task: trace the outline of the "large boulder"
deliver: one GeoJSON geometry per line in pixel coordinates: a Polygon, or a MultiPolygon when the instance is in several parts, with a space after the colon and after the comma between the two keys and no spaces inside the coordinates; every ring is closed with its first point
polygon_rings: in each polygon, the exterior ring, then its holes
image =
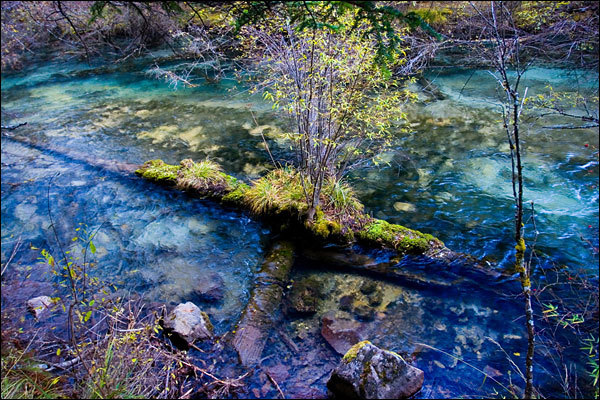
{"type": "Polygon", "coordinates": [[[163,324],[165,331],[175,345],[181,349],[187,350],[192,343],[197,340],[204,340],[213,338],[213,327],[207,314],[203,312],[192,302],[188,302],[180,304],[164,319],[163,324]]]}
{"type": "Polygon", "coordinates": [[[328,389],[340,398],[363,399],[394,399],[407,398],[415,394],[421,389],[424,378],[423,371],[410,365],[399,355],[393,352],[381,349],[367,341],[363,341],[350,348],[332,374],[327,384],[328,389]]]}
{"type": "Polygon", "coordinates": [[[342,311],[338,312],[333,312],[331,311],[323,315],[322,320],[322,325],[321,334],[330,345],[340,354],[344,354],[355,344],[362,340],[362,332],[363,325],[359,322],[355,320],[347,313],[342,311]]]}
{"type": "Polygon", "coordinates": [[[48,296],[38,296],[27,301],[27,308],[29,312],[33,314],[36,319],[38,319],[51,307],[53,303],[52,299],[48,296]]]}

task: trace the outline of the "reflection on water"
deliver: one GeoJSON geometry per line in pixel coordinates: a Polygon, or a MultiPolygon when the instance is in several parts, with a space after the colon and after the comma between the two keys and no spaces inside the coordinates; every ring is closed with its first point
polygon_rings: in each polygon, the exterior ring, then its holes
{"type": "MultiPolygon", "coordinates": [[[[2,137],[2,264],[7,261],[19,236],[25,245],[10,264],[15,273],[35,264],[38,254],[28,248],[56,248],[48,216],[48,201],[62,242],[69,244],[80,221],[96,230],[96,274],[119,284],[122,290],[140,293],[150,301],[172,304],[193,300],[209,313],[219,335],[232,329],[246,303],[270,231],[250,216],[130,177],[121,176],[2,137]],[[223,288],[207,295],[205,288],[223,288]]],[[[25,135],[42,147],[46,144],[98,158],[136,163],[159,157],[173,164],[184,158],[216,160],[230,173],[245,180],[256,178],[270,168],[261,133],[277,156],[289,160],[289,149],[280,136],[285,127],[266,103],[248,95],[230,81],[174,91],[144,75],[144,63],[94,69],[86,65],[48,61],[21,73],[2,77],[2,124],[29,123],[8,135],[25,135]]],[[[460,281],[448,289],[416,287],[334,268],[317,257],[297,259],[292,278],[297,281],[310,275],[322,283],[323,295],[316,315],[304,318],[279,315],[282,320],[267,344],[264,364],[289,396],[324,396],[327,377],[340,358],[320,335],[320,320],[325,311],[344,310],[362,321],[365,338],[410,358],[427,374],[421,398],[488,395],[501,388],[481,375],[480,369],[507,385],[510,367],[503,349],[522,365],[526,335],[519,321],[507,324],[521,314],[521,304],[509,297],[491,297],[483,282],[481,289],[460,281]],[[360,288],[362,283],[374,281],[382,301],[372,307],[360,288]],[[354,292],[354,303],[344,306],[340,298],[354,292]],[[285,336],[298,346],[298,353],[281,338],[285,336]]],[[[389,164],[353,171],[349,178],[371,214],[439,236],[452,249],[500,261],[499,269],[510,265],[512,204],[508,147],[498,119],[494,84],[486,72],[432,72],[429,76],[446,98],[435,101],[422,94],[423,101],[409,107],[411,134],[398,138],[395,148],[382,156],[389,164]]],[[[525,201],[534,200],[540,246],[553,262],[594,271],[599,260],[580,237],[598,245],[598,193],[597,130],[559,131],[544,129],[543,121],[533,120],[524,127],[525,201]]],[[[550,81],[557,91],[572,84],[574,77],[556,70],[534,69],[523,84],[535,95],[550,81]]],[[[277,396],[277,392],[263,372],[251,377],[251,396],[277,396]]],[[[406,265],[435,280],[437,265],[406,265]]],[[[539,373],[538,384],[559,389],[551,374],[539,373]]],[[[578,75],[578,85],[597,87],[597,79],[578,75]]],[[[16,292],[9,304],[21,304],[32,291],[16,292]]],[[[31,285],[43,287],[51,278],[37,273],[31,285]]],[[[234,375],[236,366],[221,373],[234,375]]]]}

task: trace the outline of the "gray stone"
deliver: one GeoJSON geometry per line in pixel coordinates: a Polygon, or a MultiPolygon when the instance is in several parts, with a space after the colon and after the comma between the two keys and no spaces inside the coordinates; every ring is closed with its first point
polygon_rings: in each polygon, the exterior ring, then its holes
{"type": "Polygon", "coordinates": [[[187,349],[194,341],[210,339],[213,337],[213,327],[207,314],[203,312],[192,302],[186,302],[178,305],[164,320],[164,324],[165,332],[170,336],[173,343],[178,347],[182,349],[187,349]]]}
{"type": "Polygon", "coordinates": [[[399,355],[393,352],[381,349],[367,341],[363,341],[350,348],[332,374],[327,384],[328,389],[340,398],[361,399],[392,399],[407,398],[418,392],[423,385],[424,375],[423,371],[410,365],[399,355]]]}
{"type": "Polygon", "coordinates": [[[33,314],[36,319],[39,319],[45,312],[45,311],[49,309],[53,303],[52,299],[48,296],[38,296],[27,301],[27,308],[29,312],[33,314]]]}
{"type": "Polygon", "coordinates": [[[340,354],[344,354],[355,344],[362,340],[362,324],[354,319],[346,312],[338,312],[336,313],[331,311],[323,315],[322,320],[322,325],[321,334],[330,345],[340,354]]]}

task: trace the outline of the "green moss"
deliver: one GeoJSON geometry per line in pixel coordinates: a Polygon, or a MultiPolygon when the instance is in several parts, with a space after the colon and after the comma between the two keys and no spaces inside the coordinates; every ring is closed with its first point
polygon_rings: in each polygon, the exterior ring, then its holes
{"type": "Polygon", "coordinates": [[[235,204],[240,204],[244,202],[245,194],[251,188],[247,184],[240,182],[236,180],[234,185],[230,182],[232,181],[228,181],[230,187],[234,187],[234,189],[222,197],[223,202],[235,204]]]}
{"type": "MultiPolygon", "coordinates": [[[[201,194],[219,198],[225,203],[229,203],[248,208],[256,214],[261,215],[304,218],[309,208],[306,199],[301,174],[289,167],[273,170],[249,186],[222,171],[219,165],[208,160],[196,163],[187,158],[178,165],[169,165],[160,160],[152,160],[145,163],[136,173],[149,180],[171,184],[183,189],[192,189],[201,194]]],[[[443,246],[442,242],[432,236],[378,219],[372,219],[362,213],[363,207],[349,186],[342,182],[329,179],[324,184],[319,201],[321,206],[316,209],[314,218],[310,221],[305,221],[306,228],[319,238],[327,239],[333,236],[351,243],[355,239],[376,243],[382,246],[397,250],[399,254],[424,254],[432,248],[443,246]]]]}
{"type": "Polygon", "coordinates": [[[314,233],[318,236],[323,238],[327,238],[331,235],[339,235],[341,231],[341,226],[338,222],[328,219],[320,207],[316,207],[315,220],[311,222],[307,221],[307,227],[314,233]]]}
{"type": "Polygon", "coordinates": [[[161,182],[170,184],[174,184],[177,180],[178,174],[179,169],[180,171],[180,166],[175,165],[171,165],[164,163],[161,159],[147,161],[140,169],[135,171],[136,174],[141,176],[146,179],[157,182],[161,182]]]}
{"type": "Polygon", "coordinates": [[[210,333],[212,333],[214,332],[214,328],[207,313],[203,311],[201,311],[201,314],[205,322],[206,327],[210,333]]]}
{"type": "Polygon", "coordinates": [[[346,353],[343,357],[343,361],[348,362],[354,360],[357,356],[361,348],[368,344],[371,344],[371,342],[367,340],[364,340],[352,346],[346,353]]]}
{"type": "Polygon", "coordinates": [[[433,243],[442,243],[431,235],[422,233],[418,231],[412,230],[396,224],[391,224],[386,221],[375,219],[369,223],[361,230],[357,234],[358,238],[366,241],[377,242],[394,249],[402,253],[406,253],[421,254],[427,251],[433,243]]]}

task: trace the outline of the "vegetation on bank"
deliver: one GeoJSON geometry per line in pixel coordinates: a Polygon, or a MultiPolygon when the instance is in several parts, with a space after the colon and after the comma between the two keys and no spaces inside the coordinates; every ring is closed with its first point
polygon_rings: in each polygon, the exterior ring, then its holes
{"type": "Polygon", "coordinates": [[[401,254],[424,254],[433,249],[443,248],[443,243],[431,235],[371,217],[363,213],[363,206],[349,186],[344,182],[329,180],[323,187],[319,206],[313,219],[308,219],[309,204],[307,204],[301,175],[291,167],[276,169],[248,185],[222,171],[219,165],[211,161],[194,162],[187,158],[178,165],[167,164],[160,160],[149,160],[135,173],[153,182],[171,186],[248,210],[259,216],[276,220],[285,228],[287,224],[300,223],[317,238],[346,243],[357,240],[394,250],[401,254]]]}

